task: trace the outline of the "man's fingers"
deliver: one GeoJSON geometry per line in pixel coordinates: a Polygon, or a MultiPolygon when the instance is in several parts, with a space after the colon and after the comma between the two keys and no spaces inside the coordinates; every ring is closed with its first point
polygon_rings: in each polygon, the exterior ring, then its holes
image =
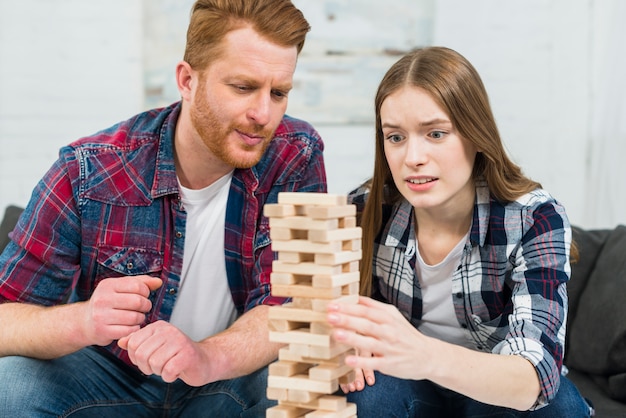
{"type": "Polygon", "coordinates": [[[154,291],[161,287],[162,283],[163,283],[161,279],[157,277],[147,276],[140,276],[141,278],[148,287],[150,291],[154,291]]]}

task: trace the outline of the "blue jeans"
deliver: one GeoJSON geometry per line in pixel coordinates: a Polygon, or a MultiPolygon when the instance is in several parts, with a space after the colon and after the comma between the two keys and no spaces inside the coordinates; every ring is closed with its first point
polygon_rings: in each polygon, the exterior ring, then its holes
{"type": "Polygon", "coordinates": [[[569,418],[590,417],[589,407],[572,382],[562,376],[559,391],[555,399],[548,406],[534,411],[522,412],[511,409],[484,404],[452,391],[446,389],[426,380],[406,380],[392,377],[376,372],[376,382],[373,387],[367,386],[363,391],[347,394],[348,401],[357,404],[357,413],[359,418],[392,418],[427,417],[425,418],[448,417],[486,417],[569,418]]]}
{"type": "Polygon", "coordinates": [[[64,357],[48,361],[19,357],[0,358],[0,417],[179,417],[265,417],[266,409],[276,403],[266,398],[267,378],[267,367],[247,376],[209,384],[199,387],[192,387],[179,380],[169,384],[156,376],[147,376],[98,350],[90,347],[64,357]]]}

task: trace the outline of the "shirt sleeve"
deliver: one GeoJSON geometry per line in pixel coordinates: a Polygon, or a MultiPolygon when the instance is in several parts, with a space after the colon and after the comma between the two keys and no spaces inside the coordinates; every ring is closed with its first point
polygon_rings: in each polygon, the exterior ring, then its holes
{"type": "Polygon", "coordinates": [[[536,369],[540,381],[541,393],[533,409],[537,409],[549,403],[555,396],[559,388],[561,371],[563,363],[567,309],[566,283],[569,279],[570,273],[569,255],[571,240],[571,229],[563,208],[555,202],[548,202],[540,205],[526,214],[522,239],[512,257],[515,266],[510,277],[514,283],[512,292],[513,310],[509,318],[509,332],[506,338],[494,348],[494,352],[506,355],[520,355],[532,363],[536,369]]]}
{"type": "Polygon", "coordinates": [[[73,151],[67,147],[62,150],[59,158],[34,188],[31,198],[11,235],[11,241],[0,257],[0,302],[7,301],[26,302],[44,305],[54,305],[62,302],[70,292],[74,279],[78,276],[80,269],[80,222],[77,212],[70,173],[73,159],[73,151]]]}

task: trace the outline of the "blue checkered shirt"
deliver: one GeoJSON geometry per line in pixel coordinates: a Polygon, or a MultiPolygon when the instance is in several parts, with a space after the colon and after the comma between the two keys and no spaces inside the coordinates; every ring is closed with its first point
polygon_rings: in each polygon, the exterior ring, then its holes
{"type": "MultiPolygon", "coordinates": [[[[452,277],[452,299],[459,326],[467,331],[466,337],[476,350],[506,355],[520,355],[534,364],[540,380],[541,393],[533,409],[539,408],[552,400],[558,391],[563,361],[567,310],[566,284],[570,276],[570,259],[571,229],[564,208],[544,190],[537,189],[510,203],[504,203],[494,200],[485,181],[477,181],[476,198],[471,229],[458,267],[452,277]]],[[[385,208],[386,215],[383,228],[374,245],[373,270],[373,297],[395,305],[415,327],[419,326],[422,316],[422,301],[420,283],[416,274],[416,239],[413,208],[407,200],[401,199],[397,204],[385,208]]],[[[362,210],[368,194],[364,187],[350,193],[350,201],[362,210]]]]}

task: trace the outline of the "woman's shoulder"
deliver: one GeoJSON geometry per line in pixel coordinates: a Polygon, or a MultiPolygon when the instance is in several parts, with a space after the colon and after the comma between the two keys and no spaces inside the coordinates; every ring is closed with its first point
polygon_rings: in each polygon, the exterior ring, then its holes
{"type": "Polygon", "coordinates": [[[360,186],[349,192],[347,198],[348,204],[354,204],[357,208],[357,212],[363,212],[367,199],[369,196],[370,188],[367,182],[360,185],[360,186]]]}

